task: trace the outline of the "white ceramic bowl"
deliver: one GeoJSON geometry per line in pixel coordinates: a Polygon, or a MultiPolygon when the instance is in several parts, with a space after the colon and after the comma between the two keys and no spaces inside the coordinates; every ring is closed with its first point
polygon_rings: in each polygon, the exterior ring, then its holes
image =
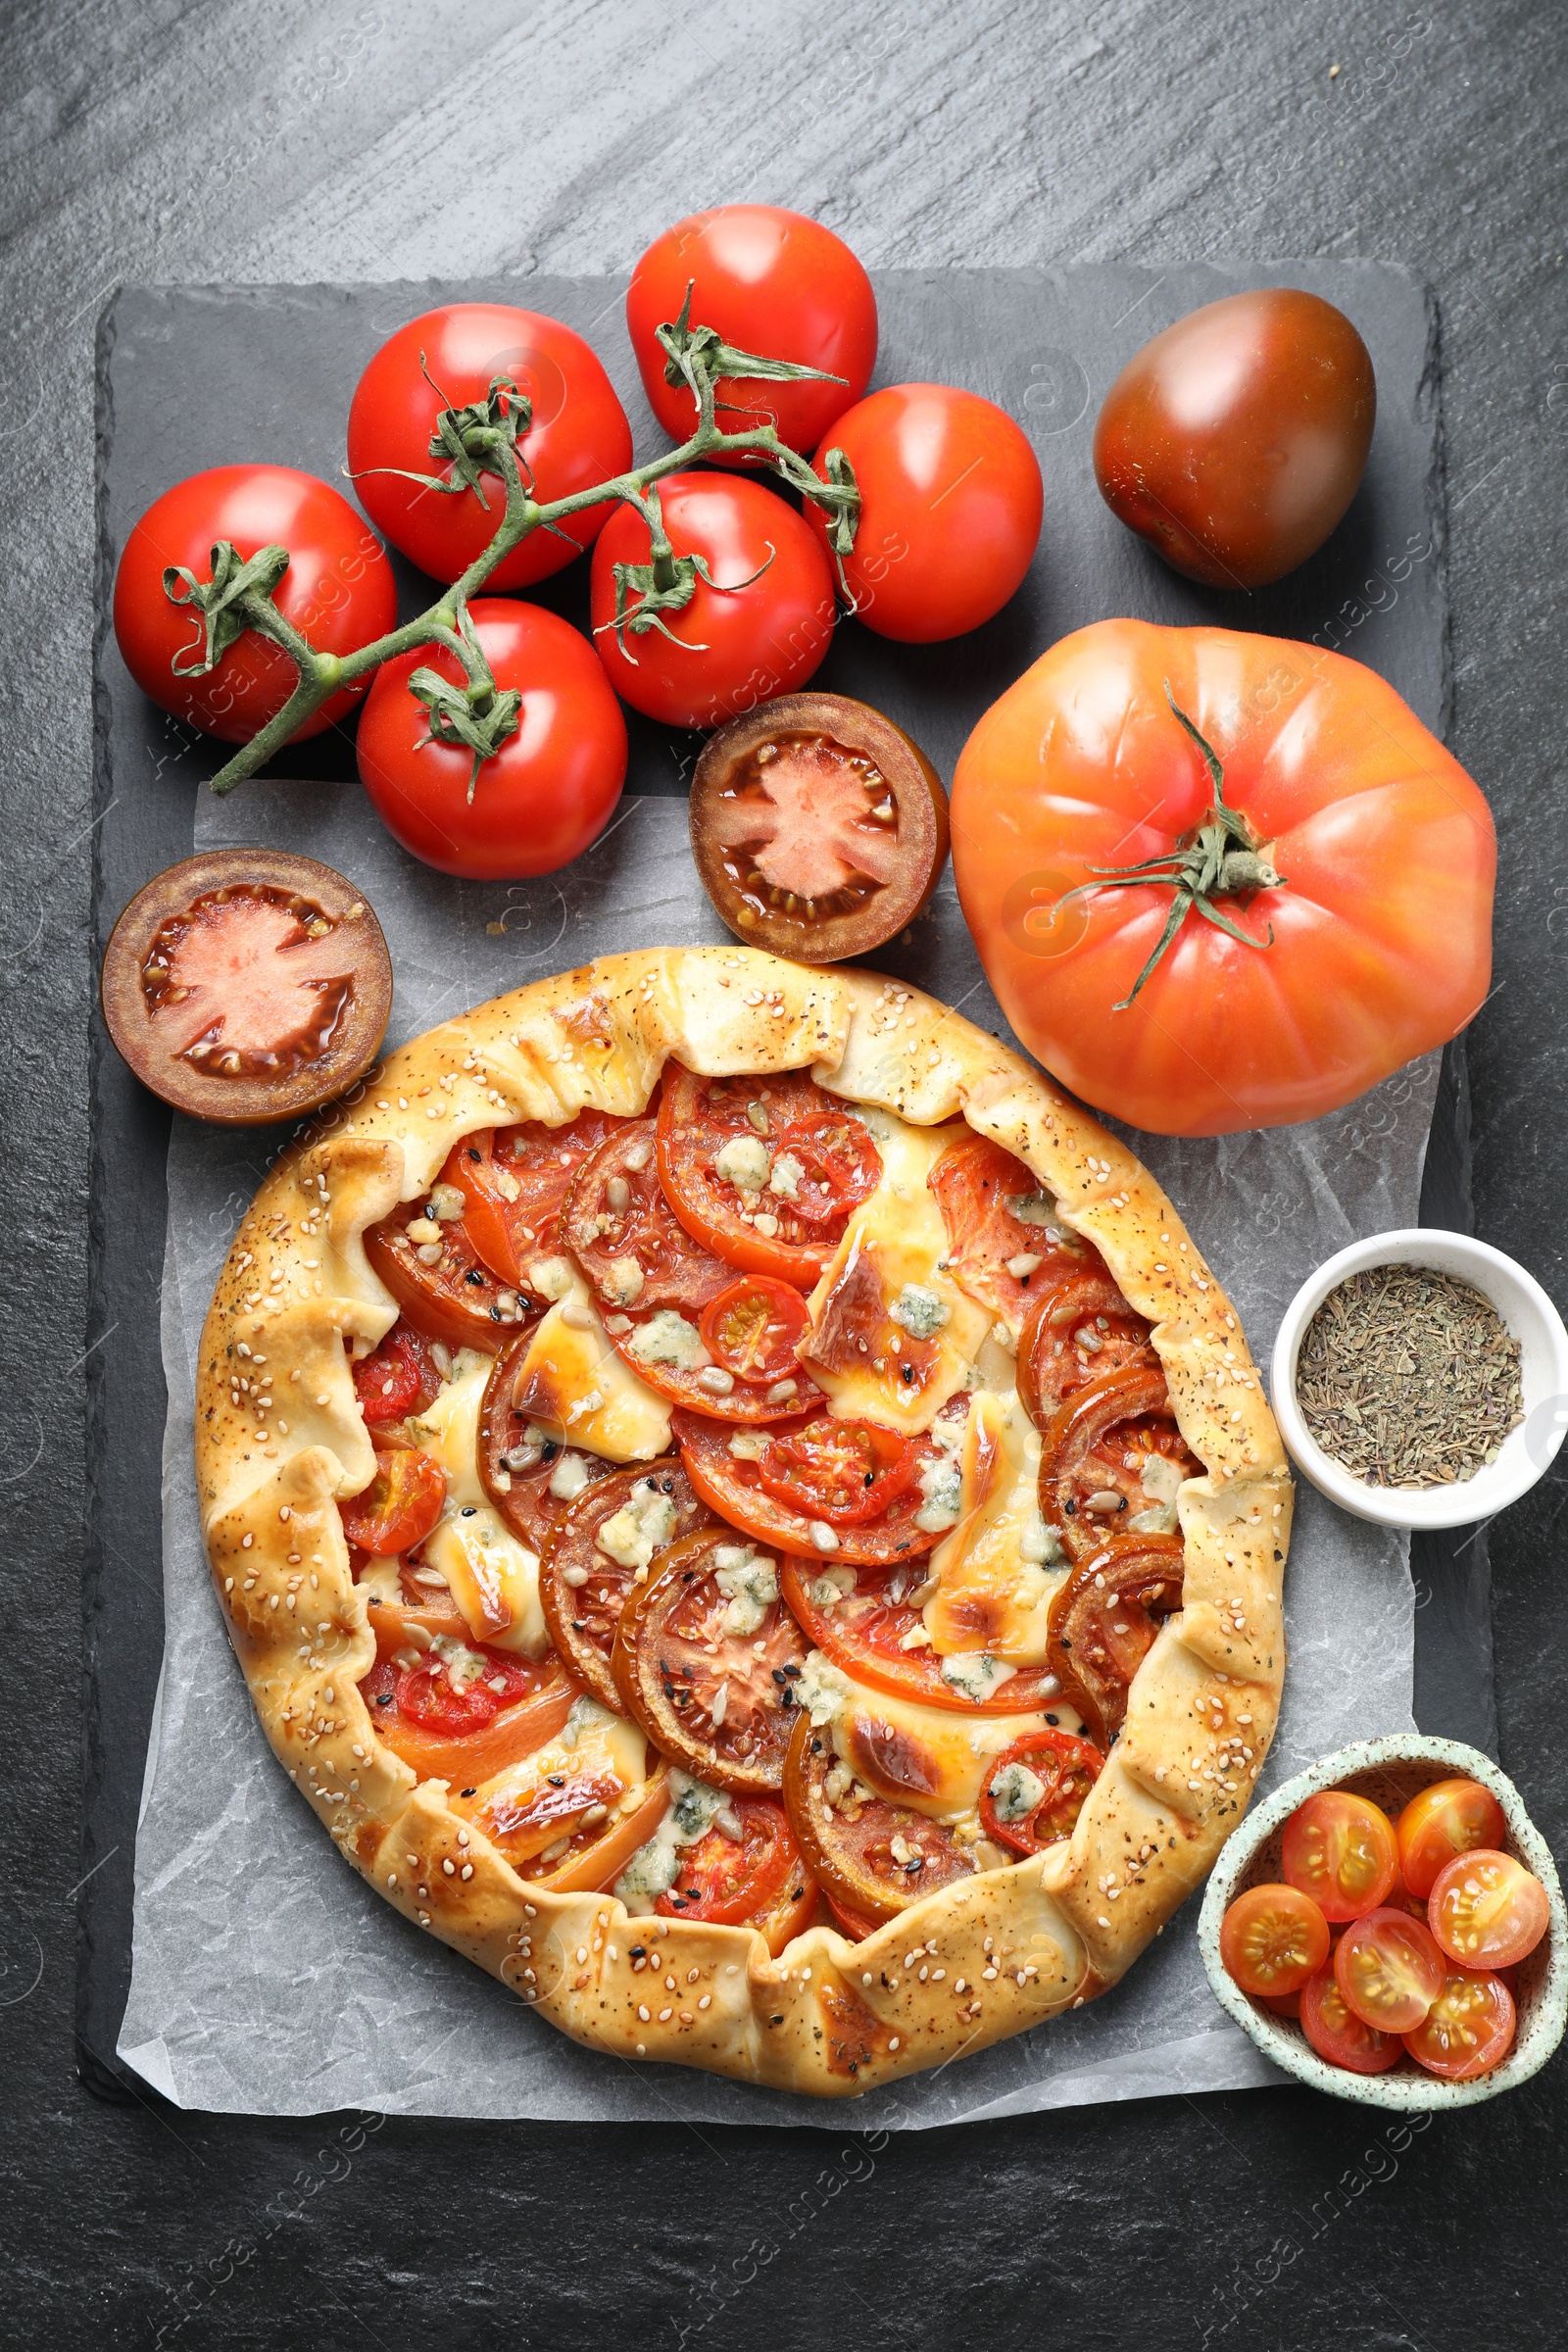
{"type": "Polygon", "coordinates": [[[1519,2084],[1540,2070],[1561,2041],[1568,2017],[1568,1917],[1553,1861],[1512,1783],[1483,1753],[1460,1743],[1410,1734],[1351,1745],[1297,1776],[1248,1815],[1226,1841],[1207,1884],[1199,1924],[1200,1947],[1211,1986],[1226,2011],[1273,2063],[1317,2089],[1358,2103],[1402,2110],[1438,2110],[1479,2103],[1519,2084]],[[1282,1825],[1307,1796],[1345,1785],[1396,1817],[1410,1797],[1434,1781],[1459,1775],[1478,1780],[1495,1795],[1507,1822],[1505,1847],[1544,1883],[1551,1908],[1546,1935],[1517,1970],[1515,2046],[1495,2070],[1472,2082],[1443,2081],[1406,2058],[1387,2074],[1367,2077],[1331,2065],[1311,2049],[1298,2022],[1266,2011],[1239,1989],[1219,1960],[1219,1930],[1227,1906],[1248,1885],[1279,1882],[1282,1825]]]}
{"type": "Polygon", "coordinates": [[[1392,1231],[1351,1246],[1328,1260],[1298,1292],[1280,1326],[1273,1352],[1271,1384],[1275,1417],[1292,1457],[1310,1482],[1348,1512],[1387,1527],[1430,1529],[1466,1525],[1491,1517],[1531,1488],[1551,1464],[1568,1429],[1568,1331],[1547,1294],[1524,1268],[1493,1247],[1468,1236],[1430,1227],[1392,1231]],[[1494,1460],[1464,1481],[1431,1488],[1379,1487],[1354,1478],[1327,1455],[1309,1433],[1296,1399],[1298,1354],[1308,1324],[1330,1291],[1353,1273],[1393,1263],[1421,1265],[1468,1282],[1487,1297],[1520,1346],[1524,1422],[1508,1436],[1494,1460]]]}

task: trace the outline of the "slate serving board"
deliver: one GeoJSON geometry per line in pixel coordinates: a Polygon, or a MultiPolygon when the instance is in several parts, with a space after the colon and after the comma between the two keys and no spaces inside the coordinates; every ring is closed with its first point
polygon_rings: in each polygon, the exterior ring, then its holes
{"type": "MultiPolygon", "coordinates": [[[[1042,552],[1018,596],[986,627],[947,647],[899,648],[846,622],[814,682],[875,703],[920,741],[946,779],[976,717],[1045,646],[1087,621],[1123,612],[1173,623],[1212,622],[1342,647],[1382,673],[1439,732],[1449,712],[1436,316],[1429,297],[1401,270],[1372,262],[1145,270],[1107,264],[1059,270],[886,271],[875,278],[884,333],[876,383],[930,376],[984,392],[1019,418],[1036,446],[1047,481],[1042,552]],[[1247,285],[1301,284],[1350,314],[1371,348],[1383,398],[1372,456],[1359,496],[1328,546],[1284,583],[1245,598],[1182,582],[1113,521],[1095,491],[1088,457],[1095,411],[1117,370],[1148,336],[1200,303],[1247,285]],[[951,323],[939,345],[929,330],[934,306],[951,323]]],[[[513,300],[565,318],[595,341],[631,415],[639,458],[661,447],[620,329],[618,282],[533,278],[449,285],[122,290],[104,315],[99,339],[94,956],[125,901],[152,873],[191,851],[194,797],[226,755],[145,701],[129,682],[107,625],[114,564],[130,523],[172,482],[204,466],[255,458],[339,478],[348,397],[367,359],[394,326],[444,299],[513,300]]],[[[133,1082],[98,1026],[94,1039],[86,1677],[85,1793],[79,1910],[78,2034],[84,2077],[107,2095],[122,2095],[115,2047],[127,1981],[135,1813],[162,1651],[159,1463],[166,1404],[158,1339],[169,1113],[133,1082]]],[[[1485,1536],[1416,1539],[1416,1717],[1423,1727],[1495,1749],[1485,1536]]],[[[1469,1228],[1469,1121],[1462,1046],[1446,1057],[1422,1198],[1422,1222],[1469,1228]]],[[[631,716],[630,793],[682,795],[700,739],[631,716]]],[[[282,756],[272,774],[351,775],[353,736],[337,731],[282,756]]],[[[578,624],[586,618],[586,564],[529,593],[578,624]]],[[[429,602],[430,585],[394,555],[403,613],[429,602]]]]}

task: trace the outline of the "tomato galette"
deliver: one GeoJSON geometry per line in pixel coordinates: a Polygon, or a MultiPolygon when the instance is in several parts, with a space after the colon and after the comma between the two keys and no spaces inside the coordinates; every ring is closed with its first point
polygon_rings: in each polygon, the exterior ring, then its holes
{"type": "Polygon", "coordinates": [[[202,1340],[196,1456],[210,1562],[263,1725],[301,1792],[384,1898],[589,2045],[822,2094],[848,2093],[1016,2033],[1110,1985],[1200,1879],[1247,1802],[1274,1728],[1284,1665],[1280,1597],[1292,1494],[1277,1434],[1236,1317],[1161,1193],[1133,1155],[1021,1059],[928,998],[861,971],[807,968],[732,948],[627,954],[501,998],[405,1047],[270,1171],[229,1254],[202,1340]]]}

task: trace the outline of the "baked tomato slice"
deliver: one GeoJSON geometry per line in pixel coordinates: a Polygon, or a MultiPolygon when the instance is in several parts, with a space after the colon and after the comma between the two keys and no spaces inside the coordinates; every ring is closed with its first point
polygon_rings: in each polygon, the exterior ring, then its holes
{"type": "Polygon", "coordinates": [[[775,1954],[806,1923],[816,1900],[816,1886],[805,1865],[783,1805],[770,1797],[737,1797],[700,1838],[682,1850],[680,1871],[672,1886],[657,1899],[660,1914],[718,1925],[753,1925],[762,1931],[775,1954]]]}
{"type": "Polygon", "coordinates": [[[1147,1533],[1134,1525],[1143,1514],[1167,1508],[1182,1481],[1202,1475],[1203,1465],[1186,1445],[1170,1412],[1164,1372],[1157,1364],[1105,1374],[1067,1398],[1043,1432],[1039,1491],[1041,1511],[1075,1562],[1093,1557],[1115,1539],[1147,1533]]]}
{"type": "Polygon", "coordinates": [[[1104,1766],[1104,1757],[1096,1746],[1059,1729],[1047,1727],[1024,1735],[1004,1751],[982,1786],[979,1809],[981,1822],[989,1838],[1023,1855],[1070,1836],[1089,1794],[1104,1766]]]}
{"type": "Polygon", "coordinates": [[[1384,1907],[1398,1878],[1398,1851],[1393,1825],[1378,1805],[1350,1790],[1331,1789],[1307,1797],[1287,1820],[1281,1840],[1281,1867],[1284,1878],[1316,1900],[1331,1924],[1343,1924],[1384,1907]]]}
{"type": "Polygon", "coordinates": [[[949,1268],[961,1287],[1004,1321],[1015,1334],[1040,1298],[1070,1278],[1087,1274],[1107,1275],[1098,1251],[1061,1222],[1055,1202],[1025,1163],[989,1139],[972,1134],[959,1140],[939,1157],[929,1177],[949,1239],[949,1268]]]}
{"type": "Polygon", "coordinates": [[[572,1178],[583,1160],[627,1121],[590,1108],[563,1127],[532,1120],[469,1135],[455,1147],[443,1168],[441,1181],[462,1193],[465,1203],[462,1224],[478,1258],[504,1283],[526,1290],[529,1262],[560,1253],[562,1212],[572,1178]]]}
{"type": "Polygon", "coordinates": [[[666,1458],[647,1467],[621,1469],[598,1480],[563,1511],[541,1559],[538,1593],[553,1642],[573,1673],[599,1701],[620,1714],[625,1708],[611,1666],[621,1612],[642,1569],[644,1576],[665,1547],[710,1523],[710,1512],[696,1495],[678,1462],[666,1458]]]}
{"type": "Polygon", "coordinates": [[[359,1686],[378,1737],[423,1780],[444,1779],[454,1788],[478,1786],[544,1744],[560,1731],[579,1690],[553,1653],[537,1662],[472,1642],[466,1630],[447,1637],[437,1651],[421,1612],[383,1601],[369,1607],[377,1642],[377,1661],[359,1686]]]}
{"type": "Polygon", "coordinates": [[[1448,1967],[1441,1989],[1421,2022],[1403,2034],[1403,2047],[1424,2070],[1446,2081],[1473,2080],[1492,2071],[1512,2048],[1516,2027],[1516,2005],[1511,1991],[1500,1975],[1448,1967]]]}
{"type": "MultiPolygon", "coordinates": [[[[429,1215],[429,1199],[402,1203],[386,1218],[365,1230],[364,1241],[369,1266],[397,1301],[402,1315],[423,1335],[454,1349],[466,1348],[495,1354],[534,1310],[520,1292],[496,1276],[477,1254],[459,1215],[441,1218],[429,1215]]],[[[451,1207],[462,1196],[447,1200],[437,1194],[438,1204],[451,1207]]]]}
{"type": "Polygon", "coordinates": [[[884,1516],[889,1506],[914,1485],[918,1458],[910,1442],[878,1423],[824,1414],[766,1440],[757,1460],[759,1482],[764,1494],[808,1518],[826,1522],[831,1529],[857,1526],[884,1516]]]}
{"type": "Polygon", "coordinates": [[[430,1454],[408,1447],[375,1451],[375,1474],[368,1488],[339,1505],[345,1539],[352,1546],[374,1555],[399,1555],[410,1550],[434,1529],[446,1504],[446,1477],[440,1465],[430,1454]]]}
{"type": "Polygon", "coordinates": [[[389,1426],[425,1409],[436,1399],[443,1378],[430,1350],[428,1339],[400,1319],[371,1352],[353,1364],[353,1378],[357,1401],[368,1428],[389,1426]]]}
{"type": "Polygon", "coordinates": [[[710,1786],[746,1795],[778,1790],[795,1709],[792,1686],[805,1662],[806,1646],[799,1628],[779,1595],[775,1562],[724,1528],[700,1531],[669,1546],[646,1584],[634,1588],[621,1613],[611,1664],[623,1705],[659,1748],[710,1786]]]}
{"type": "Polygon", "coordinates": [[[1152,1324],[1134,1312],[1107,1274],[1075,1274],[1041,1295],[1027,1312],[1020,1332],[1017,1355],[1017,1392],[1034,1425],[1044,1431],[1064,1403],[1090,1384],[1110,1374],[1158,1366],[1151,1338],[1152,1324]]]}
{"type": "Polygon", "coordinates": [[[732,1267],[808,1289],[816,1283],[838,1245],[853,1209],[874,1190],[881,1173],[881,1157],[866,1128],[802,1070],[761,1077],[704,1078],[670,1064],[659,1114],[659,1170],[665,1194],[684,1227],[732,1267]]]}
{"type": "Polygon", "coordinates": [[[1358,2074],[1375,2075],[1389,2071],[1406,2054],[1402,2037],[1368,2026],[1348,2007],[1332,1967],[1326,1965],[1300,1988],[1298,2017],[1305,2038],[1318,2055],[1335,2065],[1358,2074]]]}
{"type": "MultiPolygon", "coordinates": [[[[1329,1965],[1331,1942],[1329,1924],[1313,1899],[1287,1884],[1260,1884],[1248,1888],[1229,1905],[1220,1926],[1220,1960],[1241,1990],[1273,2006],[1282,2001],[1294,2002],[1307,1983],[1329,1965]]],[[[1298,2006],[1291,2006],[1282,2013],[1299,2016],[1298,2006]]]]}
{"type": "Polygon", "coordinates": [[[536,1427],[515,1402],[517,1376],[532,1334],[525,1330],[496,1360],[482,1398],[477,1445],[479,1475],[489,1498],[514,1536],[529,1549],[542,1554],[569,1506],[588,1487],[610,1475],[612,1465],[593,1453],[564,1446],[536,1427]]]}
{"type": "Polygon", "coordinates": [[[901,1486],[877,1517],[851,1523],[833,1522],[764,1487],[760,1473],[764,1456],[778,1464],[784,1457],[767,1453],[784,1436],[796,1437],[820,1424],[805,1416],[796,1424],[776,1425],[769,1433],[732,1430],[679,1408],[672,1416],[673,1431],[691,1483],[718,1516],[761,1542],[786,1553],[829,1554],[834,1561],[853,1566],[891,1565],[919,1557],[941,1541],[951,1522],[924,1529],[917,1521],[926,1508],[920,1477],[946,1463],[948,1456],[928,1434],[907,1442],[914,1459],[913,1483],[901,1486]]]}
{"type": "MultiPolygon", "coordinates": [[[[619,1312],[606,1316],[607,1335],[624,1361],[645,1385],[674,1403],[733,1425],[760,1426],[798,1418],[805,1407],[826,1404],[820,1388],[799,1362],[765,1386],[739,1377],[714,1355],[704,1336],[714,1308],[730,1296],[732,1270],[714,1258],[709,1260],[727,1286],[697,1321],[667,1306],[647,1314],[619,1312]]],[[[697,1246],[682,1236],[695,1264],[697,1246]]],[[[799,1293],[785,1293],[802,1305],[799,1293]]]]}
{"type": "Polygon", "coordinates": [[[849,1933],[858,1938],[918,1902],[928,1892],[975,1873],[979,1866],[973,1849],[963,1844],[947,1825],[914,1809],[875,1795],[861,1796],[853,1771],[838,1759],[828,1731],[814,1729],[805,1713],[798,1715],[785,1761],[783,1787],[785,1806],[808,1866],[849,1933]]]}
{"type": "Polygon", "coordinates": [[[1411,1894],[1425,1902],[1440,1873],[1455,1856],[1479,1848],[1501,1849],[1506,1834],[1505,1818],[1495,1797],[1481,1784],[1466,1777],[1454,1777],[1430,1784],[1406,1804],[1396,1823],[1402,1878],[1411,1894]]]}
{"type": "Polygon", "coordinates": [[[1046,1668],[1022,1668],[1003,1683],[985,1700],[976,1700],[961,1685],[944,1675],[944,1660],[925,1643],[922,1608],[927,1592],[923,1560],[888,1567],[846,1568],[837,1554],[831,1561],[784,1558],[780,1570],[781,1587],[792,1611],[815,1646],[858,1681],[894,1695],[961,1713],[1019,1713],[1046,1706],[1061,1692],[1057,1678],[1046,1668]]]}
{"type": "Polygon", "coordinates": [[[1073,1698],[1101,1745],[1106,1745],[1123,1724],[1131,1683],[1157,1635],[1159,1621],[1182,1606],[1185,1559],[1179,1539],[1153,1537],[1107,1546],[1073,1570],[1053,1597],[1048,1615],[1047,1664],[1062,1689],[1073,1698]]]}
{"type": "Polygon", "coordinates": [[[690,1234],[672,1210],[662,1190],[656,1151],[656,1121],[651,1117],[623,1123],[582,1161],[574,1175],[562,1212],[561,1231],[564,1246],[607,1310],[672,1310],[694,1317],[734,1279],[731,1268],[690,1234]]]}

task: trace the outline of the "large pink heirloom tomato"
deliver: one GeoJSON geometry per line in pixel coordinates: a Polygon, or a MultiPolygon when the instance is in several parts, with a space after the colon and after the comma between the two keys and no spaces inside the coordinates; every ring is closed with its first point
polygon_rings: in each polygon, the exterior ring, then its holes
{"type": "Polygon", "coordinates": [[[1020,1040],[1055,1076],[1087,1102],[1151,1132],[1200,1135],[1312,1119],[1346,1102],[1466,1025],[1489,989],[1495,837],[1481,791],[1390,686],[1360,664],[1313,646],[1213,628],[1168,628],[1109,619],[1068,636],[1043,656],[982,718],[960,756],[952,791],[953,857],[958,895],[991,985],[1020,1040]]]}

